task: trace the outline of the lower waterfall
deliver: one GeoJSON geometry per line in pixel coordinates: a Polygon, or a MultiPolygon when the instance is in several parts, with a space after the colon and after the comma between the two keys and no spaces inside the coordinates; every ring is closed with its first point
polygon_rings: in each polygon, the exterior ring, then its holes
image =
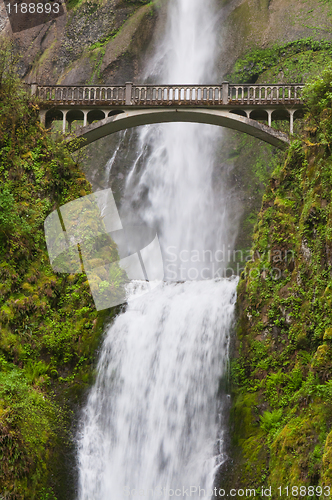
{"type": "Polygon", "coordinates": [[[217,442],[218,425],[217,396],[219,378],[227,369],[229,334],[233,316],[237,280],[222,279],[199,282],[165,283],[154,291],[129,302],[126,312],[118,316],[108,331],[98,365],[97,381],[90,394],[83,418],[83,428],[79,443],[80,484],[80,500],[108,500],[170,498],[176,494],[192,488],[191,498],[210,498],[215,468],[224,460],[223,442],[217,442]]]}

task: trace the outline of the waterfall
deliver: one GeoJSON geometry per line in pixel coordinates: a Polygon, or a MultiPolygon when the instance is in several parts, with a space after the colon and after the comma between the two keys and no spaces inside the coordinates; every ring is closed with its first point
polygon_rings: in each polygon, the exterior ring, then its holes
{"type": "MultiPolygon", "coordinates": [[[[213,126],[190,124],[166,124],[161,126],[148,126],[140,129],[137,158],[127,179],[123,205],[157,230],[164,259],[165,281],[152,291],[129,302],[124,313],[119,315],[108,330],[98,363],[96,383],[91,390],[82,416],[81,429],[78,439],[79,500],[169,499],[174,496],[210,499],[215,470],[224,459],[224,449],[217,404],[219,379],[226,372],[228,356],[229,334],[233,319],[237,279],[224,279],[227,256],[234,242],[235,228],[231,222],[228,194],[215,179],[216,168],[215,149],[219,133],[213,126]]],[[[218,49],[214,0],[169,0],[165,35],[147,69],[147,78],[175,84],[206,83],[216,78],[214,70],[218,49]]]]}

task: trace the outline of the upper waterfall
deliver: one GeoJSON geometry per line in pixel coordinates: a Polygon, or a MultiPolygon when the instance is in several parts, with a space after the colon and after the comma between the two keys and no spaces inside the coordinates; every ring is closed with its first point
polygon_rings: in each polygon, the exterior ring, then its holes
{"type": "Polygon", "coordinates": [[[174,84],[203,83],[210,83],[217,80],[216,69],[216,61],[219,54],[217,32],[215,0],[174,0],[169,0],[167,20],[164,37],[147,67],[145,76],[166,83],[174,84]]]}
{"type": "MultiPolygon", "coordinates": [[[[230,216],[230,196],[223,186],[222,182],[218,182],[218,190],[215,189],[217,164],[215,150],[221,132],[214,126],[195,124],[171,123],[158,126],[149,126],[142,128],[139,137],[139,149],[138,158],[127,180],[127,203],[137,209],[144,220],[158,228],[164,257],[165,278],[177,281],[224,276],[224,271],[227,261],[227,251],[233,246],[237,228],[230,216]]],[[[151,78],[176,83],[190,82],[201,83],[216,78],[215,69],[218,53],[217,20],[215,0],[170,0],[164,38],[147,68],[147,73],[151,78]]]]}

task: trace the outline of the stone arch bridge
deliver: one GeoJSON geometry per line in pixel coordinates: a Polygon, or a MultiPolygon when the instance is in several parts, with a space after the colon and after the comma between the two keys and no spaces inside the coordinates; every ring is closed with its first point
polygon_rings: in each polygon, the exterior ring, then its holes
{"type": "Polygon", "coordinates": [[[286,148],[290,142],[287,134],[272,128],[272,120],[288,120],[290,133],[293,134],[294,119],[303,115],[304,105],[300,95],[304,85],[298,84],[259,85],[249,84],[234,85],[226,82],[218,85],[135,85],[129,82],[124,85],[51,86],[30,85],[31,94],[39,96],[40,102],[40,120],[46,127],[54,120],[62,120],[64,133],[69,128],[74,121],[81,121],[83,126],[76,128],[74,136],[82,141],[73,141],[72,137],[68,139],[71,149],[75,150],[110,134],[132,127],[155,123],[176,122],[191,122],[212,124],[226,127],[246,133],[282,149],[286,148]]]}

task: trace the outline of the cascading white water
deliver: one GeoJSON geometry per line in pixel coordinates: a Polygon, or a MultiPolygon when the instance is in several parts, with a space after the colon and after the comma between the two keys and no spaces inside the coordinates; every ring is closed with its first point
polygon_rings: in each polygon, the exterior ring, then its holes
{"type": "MultiPolygon", "coordinates": [[[[215,463],[214,458],[214,444],[216,437],[216,399],[218,384],[218,377],[225,369],[228,341],[227,334],[232,318],[234,298],[234,282],[226,281],[221,283],[210,280],[203,282],[190,282],[179,284],[164,284],[159,290],[140,298],[130,304],[125,314],[118,316],[113,326],[109,330],[98,366],[98,376],[96,384],[91,393],[85,412],[85,425],[80,444],[80,499],[85,500],[122,500],[129,497],[136,500],[143,496],[148,499],[158,498],[160,490],[166,489],[165,499],[172,497],[171,490],[199,487],[207,489],[211,488],[215,463]]],[[[201,494],[200,498],[208,498],[208,490],[205,495],[201,494]]]]}
{"type": "MultiPolygon", "coordinates": [[[[221,130],[209,125],[173,123],[160,126],[143,127],[140,134],[138,159],[127,180],[127,194],[132,205],[140,207],[141,217],[158,228],[164,256],[166,278],[174,280],[206,279],[210,276],[223,277],[227,257],[228,249],[232,247],[237,228],[230,216],[229,199],[221,183],[215,191],[215,147],[221,130]],[[144,203],[145,193],[149,194],[144,203]]],[[[167,84],[202,84],[217,81],[215,67],[218,54],[216,14],[214,0],[170,0],[166,33],[158,51],[148,67],[147,75],[167,84]]]]}
{"type": "MultiPolygon", "coordinates": [[[[126,183],[126,205],[135,207],[141,218],[157,228],[164,257],[166,282],[153,291],[130,302],[125,312],[117,317],[107,334],[99,361],[96,384],[91,390],[82,420],[82,427],[78,442],[79,482],[79,500],[116,500],[181,496],[195,498],[210,498],[217,455],[223,454],[222,446],[216,449],[218,429],[217,408],[218,381],[225,371],[228,353],[228,337],[233,317],[236,281],[217,278],[225,264],[225,250],[232,245],[234,236],[224,191],[214,189],[214,146],[218,137],[214,127],[190,124],[169,124],[161,126],[145,127],[140,132],[138,156],[126,183]]],[[[213,0],[170,0],[165,37],[148,69],[148,74],[167,83],[202,83],[215,78],[213,71],[217,50],[213,0]]]]}

